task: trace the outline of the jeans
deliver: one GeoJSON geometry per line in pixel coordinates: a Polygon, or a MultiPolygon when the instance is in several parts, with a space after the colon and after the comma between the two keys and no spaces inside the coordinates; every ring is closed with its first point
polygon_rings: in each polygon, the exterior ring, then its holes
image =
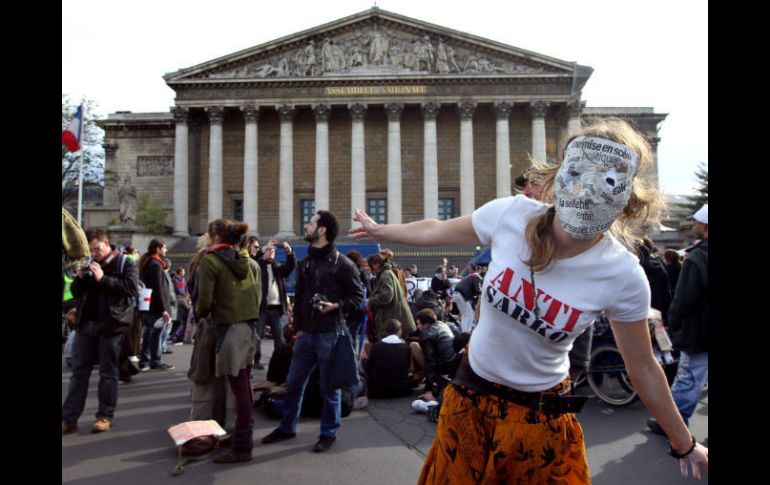
{"type": "MultiPolygon", "coordinates": [[[[260,341],[264,338],[264,331],[266,323],[270,325],[274,346],[274,351],[285,344],[283,340],[283,330],[282,321],[283,315],[281,305],[271,305],[266,307],[264,311],[260,313],[257,328],[260,341]]],[[[255,354],[254,362],[259,364],[261,357],[261,346],[258,341],[255,354]]]]}
{"type": "Polygon", "coordinates": [[[154,323],[162,316],[158,314],[143,313],[142,318],[143,326],[141,348],[139,366],[144,367],[148,365],[152,368],[158,367],[162,363],[161,354],[161,344],[160,340],[162,331],[162,328],[155,328],[154,323]]]}
{"type": "Polygon", "coordinates": [[[87,321],[80,324],[74,339],[72,359],[72,373],[66,398],[62,406],[62,420],[70,424],[76,423],[84,410],[89,384],[89,380],[97,354],[99,360],[98,407],[96,418],[113,419],[117,401],[119,366],[119,355],[121,350],[123,334],[111,335],[104,332],[106,324],[93,321],[87,321]]]}
{"type": "Polygon", "coordinates": [[[278,429],[287,433],[294,433],[302,405],[302,401],[309,376],[317,364],[320,368],[320,384],[323,403],[321,414],[321,435],[334,437],[341,423],[341,389],[327,389],[327,369],[330,362],[331,353],[336,337],[336,332],[304,333],[295,341],[292,359],[287,379],[287,390],[284,397],[285,407],[285,414],[278,429]]]}
{"type": "Polygon", "coordinates": [[[701,395],[704,385],[708,378],[708,352],[704,352],[690,353],[682,351],[680,357],[679,365],[676,377],[670,389],[676,405],[686,424],[694,412],[701,395]]]}

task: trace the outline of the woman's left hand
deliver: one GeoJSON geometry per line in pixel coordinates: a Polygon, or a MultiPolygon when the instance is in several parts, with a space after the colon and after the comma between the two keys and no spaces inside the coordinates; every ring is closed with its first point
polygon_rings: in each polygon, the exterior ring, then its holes
{"type": "Polygon", "coordinates": [[[708,448],[707,448],[699,443],[696,443],[695,447],[689,455],[679,460],[681,473],[684,478],[688,477],[690,465],[692,468],[692,474],[694,479],[699,480],[702,478],[701,473],[701,468],[705,471],[708,467],[708,448]]]}

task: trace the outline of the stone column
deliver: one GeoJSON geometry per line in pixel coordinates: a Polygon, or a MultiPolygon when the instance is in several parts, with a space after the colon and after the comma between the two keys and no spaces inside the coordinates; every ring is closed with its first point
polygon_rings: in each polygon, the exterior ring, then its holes
{"type": "Polygon", "coordinates": [[[329,139],[328,118],[330,111],[330,106],[325,104],[318,104],[313,107],[316,119],[316,146],[315,169],[315,210],[329,210],[330,206],[329,197],[329,139]]]}
{"type": "Polygon", "coordinates": [[[650,172],[654,183],[656,188],[660,190],[659,181],[658,158],[658,145],[660,141],[659,137],[653,136],[656,134],[652,133],[653,134],[647,133],[650,140],[650,144],[652,152],[652,158],[653,164],[652,168],[650,172]]]}
{"type": "Polygon", "coordinates": [[[472,213],[475,208],[474,160],[473,157],[473,129],[472,118],[476,107],[476,103],[470,102],[462,102],[456,106],[461,119],[460,124],[460,215],[467,215],[472,213]]]}
{"type": "Polygon", "coordinates": [[[397,102],[385,103],[385,108],[388,118],[388,145],[387,156],[388,164],[387,171],[388,175],[387,182],[387,224],[400,224],[402,221],[401,154],[400,123],[400,119],[403,109],[403,104],[397,102]]]}
{"type": "Polygon", "coordinates": [[[422,104],[422,111],[424,119],[424,180],[423,197],[424,201],[423,218],[428,219],[438,219],[438,183],[437,150],[437,137],[436,118],[440,108],[440,103],[431,101],[422,104]]]}
{"type": "Polygon", "coordinates": [[[279,199],[279,226],[278,233],[274,236],[279,239],[291,238],[295,236],[293,229],[293,217],[294,213],[293,206],[294,199],[293,180],[293,126],[292,122],[296,112],[294,105],[283,104],[276,107],[279,112],[281,120],[280,139],[279,199]]]}
{"type": "Polygon", "coordinates": [[[511,173],[509,135],[509,123],[508,118],[510,114],[513,104],[505,101],[500,101],[493,104],[497,120],[496,125],[496,198],[506,197],[511,195],[511,173]]]}
{"type": "Polygon", "coordinates": [[[209,166],[208,220],[211,221],[222,217],[223,180],[222,163],[222,126],[224,111],[223,107],[208,107],[206,111],[209,119],[210,127],[209,166]]]}
{"type": "Polygon", "coordinates": [[[532,150],[531,155],[533,159],[542,162],[546,162],[546,142],[545,119],[545,115],[548,109],[549,104],[542,101],[538,101],[530,104],[530,110],[532,117],[532,150]]]}
{"type": "Polygon", "coordinates": [[[253,106],[241,106],[244,116],[245,124],[244,145],[243,219],[249,226],[249,232],[258,236],[258,181],[259,177],[258,168],[258,121],[260,114],[259,107],[253,106]]]}
{"type": "Polygon", "coordinates": [[[567,105],[569,116],[567,125],[568,137],[572,136],[575,133],[580,130],[581,126],[581,115],[582,111],[585,106],[586,102],[584,101],[577,100],[567,105]]]}
{"type": "Polygon", "coordinates": [[[189,209],[188,205],[189,195],[189,172],[188,149],[188,122],[189,112],[188,108],[176,107],[172,109],[175,122],[175,150],[173,198],[174,202],[173,211],[173,234],[177,236],[187,236],[189,227],[189,209]]]}
{"type": "Polygon", "coordinates": [[[356,208],[366,211],[366,188],[364,118],[367,110],[367,105],[358,103],[348,105],[352,119],[351,152],[351,227],[358,227],[358,224],[352,220],[352,215],[356,208]]]}

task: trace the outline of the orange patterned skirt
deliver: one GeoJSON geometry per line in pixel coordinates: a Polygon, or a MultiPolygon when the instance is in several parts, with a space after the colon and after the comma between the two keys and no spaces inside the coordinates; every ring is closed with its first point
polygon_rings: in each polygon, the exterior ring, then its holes
{"type": "MultiPolygon", "coordinates": [[[[551,416],[505,400],[493,395],[484,395],[465,387],[449,384],[444,391],[437,432],[424,464],[418,483],[439,485],[492,484],[523,484],[576,485],[591,484],[582,429],[573,413],[551,416]]],[[[560,391],[567,385],[563,382],[552,390],[560,391]]]]}

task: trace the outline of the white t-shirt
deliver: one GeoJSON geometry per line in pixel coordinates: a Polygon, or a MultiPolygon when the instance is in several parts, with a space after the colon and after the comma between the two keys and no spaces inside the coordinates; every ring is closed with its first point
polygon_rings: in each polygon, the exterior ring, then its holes
{"type": "Polygon", "coordinates": [[[480,315],[479,322],[470,339],[469,355],[471,367],[479,375],[487,380],[526,392],[537,392],[553,387],[565,379],[569,369],[568,354],[573,342],[603,310],[612,321],[634,322],[647,318],[650,302],[650,290],[645,274],[636,257],[608,233],[595,245],[577,256],[554,261],[546,271],[534,275],[541,320],[535,318],[531,269],[522,261],[529,259],[530,253],[524,236],[527,221],[547,210],[547,205],[522,195],[492,200],[472,213],[472,222],[475,232],[482,243],[491,245],[491,261],[482,286],[480,315]]]}

